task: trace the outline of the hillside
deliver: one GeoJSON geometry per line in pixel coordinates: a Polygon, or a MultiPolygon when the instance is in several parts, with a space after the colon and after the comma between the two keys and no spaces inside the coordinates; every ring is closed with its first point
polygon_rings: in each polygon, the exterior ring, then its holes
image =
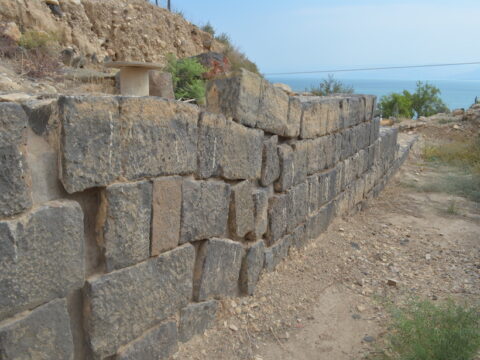
{"type": "Polygon", "coordinates": [[[223,50],[223,45],[213,39],[212,36],[187,21],[180,15],[155,6],[144,0],[60,0],[60,6],[63,16],[55,16],[44,0],[0,0],[0,23],[15,22],[22,33],[29,30],[44,31],[55,36],[62,47],[71,47],[78,53],[89,59],[93,57],[101,62],[105,59],[122,60],[143,61],[165,63],[165,54],[172,53],[179,57],[189,57],[209,50],[218,51],[223,50]]]}

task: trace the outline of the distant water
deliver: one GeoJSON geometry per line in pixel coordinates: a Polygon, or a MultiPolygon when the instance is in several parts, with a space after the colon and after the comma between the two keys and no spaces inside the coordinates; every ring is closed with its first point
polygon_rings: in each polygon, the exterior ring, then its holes
{"type": "MultiPolygon", "coordinates": [[[[438,87],[441,91],[440,96],[450,109],[463,108],[467,108],[473,104],[476,96],[480,97],[480,81],[468,80],[461,81],[453,80],[430,80],[429,83],[438,87]]],[[[416,80],[382,80],[338,79],[347,85],[352,86],[357,94],[368,94],[375,95],[379,98],[384,95],[394,92],[402,92],[403,90],[414,91],[416,87],[416,80]]],[[[287,84],[295,91],[303,91],[308,90],[313,86],[317,86],[322,79],[316,78],[273,77],[269,77],[268,80],[274,83],[279,82],[287,84]]]]}

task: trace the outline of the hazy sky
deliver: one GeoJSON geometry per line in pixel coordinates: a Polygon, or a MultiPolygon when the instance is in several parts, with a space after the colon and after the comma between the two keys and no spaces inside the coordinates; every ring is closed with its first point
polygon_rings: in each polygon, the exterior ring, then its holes
{"type": "MultiPolygon", "coordinates": [[[[480,61],[480,0],[298,0],[294,1],[278,0],[245,0],[237,1],[203,0],[172,0],[172,7],[182,11],[188,20],[200,25],[210,21],[217,31],[228,33],[234,42],[258,65],[263,73],[318,70],[344,67],[422,64],[426,63],[467,62],[480,61]]],[[[426,77],[446,78],[459,76],[463,73],[468,73],[480,67],[471,67],[409,71],[413,78],[426,77]]],[[[394,77],[399,72],[388,72],[394,77]]]]}

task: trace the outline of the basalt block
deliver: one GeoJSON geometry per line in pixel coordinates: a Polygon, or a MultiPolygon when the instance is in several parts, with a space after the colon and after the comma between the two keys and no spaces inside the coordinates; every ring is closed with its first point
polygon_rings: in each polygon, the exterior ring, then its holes
{"type": "Polygon", "coordinates": [[[140,337],[120,350],[115,359],[122,360],[140,360],[163,359],[167,359],[178,351],[178,338],[176,322],[174,321],[168,321],[161,324],[148,331],[140,337]]]}
{"type": "Polygon", "coordinates": [[[220,176],[230,180],[255,179],[260,178],[261,174],[263,139],[263,132],[255,129],[251,129],[236,123],[222,115],[207,113],[203,113],[200,121],[198,150],[199,166],[198,173],[201,178],[207,178],[215,176],[220,176]]]}
{"type": "Polygon", "coordinates": [[[30,174],[25,155],[27,117],[24,111],[20,105],[12,103],[0,103],[0,156],[1,160],[0,181],[0,216],[3,217],[15,215],[29,208],[32,203],[31,196],[30,181],[30,174]]]}
{"type": "Polygon", "coordinates": [[[284,258],[288,256],[288,254],[291,244],[291,236],[287,235],[281,239],[276,243],[270,247],[265,249],[264,256],[264,266],[266,271],[270,272],[274,271],[276,267],[284,258]]]}
{"type": "Polygon", "coordinates": [[[205,242],[200,248],[197,258],[195,273],[194,298],[198,301],[203,301],[209,299],[219,299],[231,296],[237,296],[238,292],[238,283],[244,250],[241,244],[227,239],[222,239],[214,238],[205,242]]]}
{"type": "Polygon", "coordinates": [[[41,359],[64,360],[73,360],[74,354],[72,335],[70,328],[70,322],[65,299],[58,299],[50,302],[37,308],[30,312],[0,324],[0,353],[2,359],[41,359]]]}
{"type": "Polygon", "coordinates": [[[280,162],[278,153],[277,149],[278,141],[278,136],[272,136],[263,141],[262,165],[261,176],[260,182],[262,186],[267,186],[271,184],[276,180],[277,180],[280,174],[280,162]]]}
{"type": "Polygon", "coordinates": [[[286,232],[287,226],[287,216],[288,196],[285,194],[276,194],[271,196],[269,200],[268,211],[268,229],[266,237],[268,244],[272,244],[282,238],[286,232]]]}
{"type": "Polygon", "coordinates": [[[58,297],[64,297],[71,291],[82,287],[84,282],[84,248],[83,213],[78,203],[71,201],[53,201],[44,204],[33,211],[13,220],[0,222],[0,320],[27,309],[31,309],[41,304],[58,297]]]}
{"type": "Polygon", "coordinates": [[[253,231],[255,226],[255,207],[253,195],[253,188],[250,181],[243,181],[239,183],[231,186],[231,194],[229,222],[231,233],[236,237],[242,238],[253,231]]]}
{"type": "Polygon", "coordinates": [[[213,325],[218,308],[218,302],[214,300],[204,302],[191,304],[184,308],[180,311],[179,334],[179,340],[182,342],[186,342],[194,336],[198,334],[203,334],[205,330],[209,328],[213,325]]]}
{"type": "Polygon", "coordinates": [[[187,244],[139,264],[87,280],[84,292],[84,302],[86,309],[86,328],[89,338],[89,342],[95,358],[101,359],[115,354],[118,348],[140,337],[143,333],[188,304],[191,299],[193,286],[192,282],[195,257],[195,250],[192,245],[187,244]]]}
{"type": "Polygon", "coordinates": [[[115,184],[107,187],[102,197],[102,206],[105,216],[103,220],[103,234],[102,241],[105,251],[105,255],[107,271],[111,271],[133,265],[149,258],[150,254],[150,233],[152,213],[152,184],[148,181],[143,182],[120,184],[115,184]]]}
{"type": "Polygon", "coordinates": [[[268,227],[268,190],[258,189],[253,192],[253,198],[255,214],[255,223],[254,230],[251,234],[251,239],[261,239],[267,231],[268,227]]]}
{"type": "Polygon", "coordinates": [[[259,240],[247,249],[245,257],[243,258],[240,276],[240,287],[242,292],[249,295],[253,294],[261,272],[264,266],[264,258],[265,246],[263,240],[259,240]]]}
{"type": "Polygon", "coordinates": [[[191,241],[202,240],[218,236],[224,236],[227,232],[227,228],[231,190],[230,185],[219,181],[204,181],[184,180],[182,188],[182,219],[180,237],[180,242],[183,243],[191,241]]]}

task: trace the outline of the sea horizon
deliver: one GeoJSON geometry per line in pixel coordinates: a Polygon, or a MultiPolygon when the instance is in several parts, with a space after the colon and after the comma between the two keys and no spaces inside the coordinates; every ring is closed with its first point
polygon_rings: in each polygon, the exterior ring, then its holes
{"type": "MultiPolygon", "coordinates": [[[[469,108],[474,102],[477,95],[480,99],[480,80],[453,80],[449,79],[441,80],[435,79],[433,80],[421,80],[423,83],[427,82],[439,88],[441,92],[440,96],[450,110],[461,108],[469,108]]],[[[355,94],[363,94],[376,95],[379,101],[382,96],[395,92],[401,92],[406,89],[411,92],[415,91],[417,80],[379,79],[357,79],[337,78],[343,83],[348,86],[353,86],[355,94]]],[[[308,91],[314,86],[318,86],[324,77],[306,77],[268,76],[267,79],[273,83],[283,83],[288,85],[295,91],[299,92],[304,91],[308,91]]]]}

